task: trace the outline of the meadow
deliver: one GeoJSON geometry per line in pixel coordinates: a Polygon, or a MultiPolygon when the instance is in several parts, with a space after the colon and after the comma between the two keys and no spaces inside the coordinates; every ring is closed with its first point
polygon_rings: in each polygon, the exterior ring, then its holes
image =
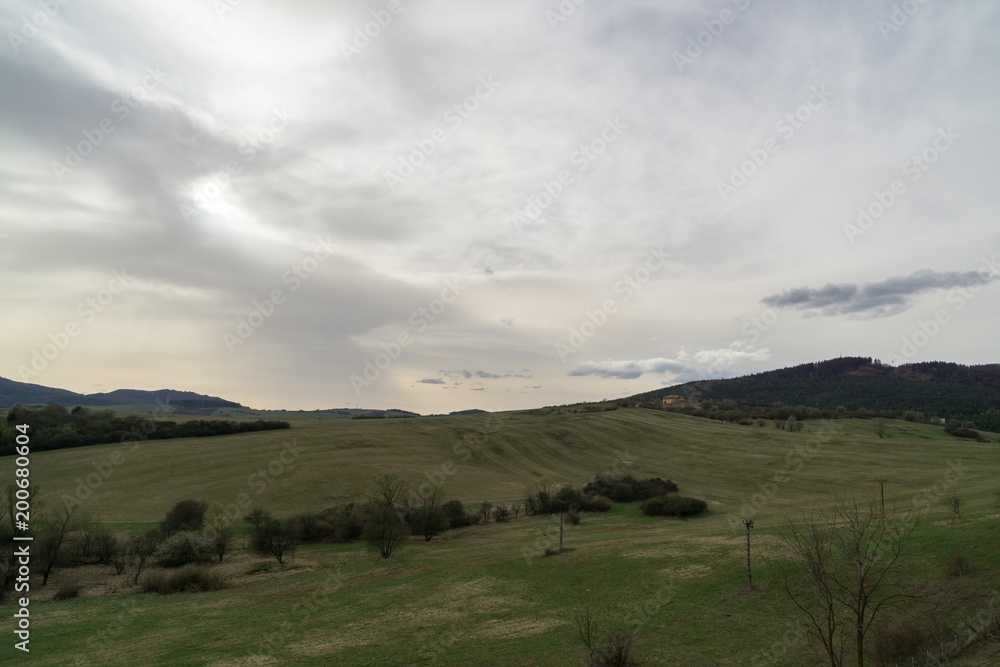
{"type": "MultiPolygon", "coordinates": [[[[468,503],[518,501],[539,478],[580,486],[601,472],[620,472],[673,479],[684,494],[708,500],[709,514],[689,520],[644,517],[636,504],[622,504],[565,529],[566,553],[541,556],[556,538],[557,517],[526,517],[446,532],[429,542],[414,536],[398,554],[384,561],[360,543],[303,545],[285,565],[239,548],[220,567],[232,584],[223,591],[162,596],[136,593],[127,580],[94,567],[56,570],[47,588],[32,587],[32,663],[40,665],[481,665],[520,666],[578,665],[583,654],[575,620],[589,607],[602,633],[624,629],[634,637],[634,654],[647,665],[818,665],[796,627],[794,610],[781,588],[780,569],[795,566],[778,534],[785,521],[801,521],[839,496],[877,498],[884,478],[886,505],[920,512],[902,571],[907,586],[929,595],[885,618],[926,620],[932,613],[951,629],[988,607],[992,591],[1000,590],[1000,528],[995,493],[1000,490],[999,436],[982,443],[950,437],[938,427],[891,420],[887,440],[876,437],[870,421],[807,422],[802,432],[728,424],[638,408],[589,413],[565,408],[492,414],[384,420],[333,420],[298,414],[289,430],[207,438],[104,445],[34,454],[30,472],[50,508],[69,496],[118,531],[137,532],[155,526],[176,501],[191,498],[243,508],[248,501],[282,517],[359,500],[377,473],[395,470],[418,491],[422,483],[443,482],[447,497],[468,503]],[[85,583],[79,599],[52,602],[51,591],[73,576],[85,583]],[[973,573],[951,578],[946,564],[958,549],[976,566],[973,573]],[[745,517],[752,517],[753,590],[747,589],[745,517]],[[953,493],[965,500],[960,522],[943,503],[953,493]]],[[[951,664],[995,664],[996,644],[985,643],[951,664]]],[[[0,480],[12,479],[13,459],[0,458],[0,480]]]]}

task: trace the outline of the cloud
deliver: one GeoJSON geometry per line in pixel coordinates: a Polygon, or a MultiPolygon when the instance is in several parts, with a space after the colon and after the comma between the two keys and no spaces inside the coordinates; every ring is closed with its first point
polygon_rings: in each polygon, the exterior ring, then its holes
{"type": "Polygon", "coordinates": [[[446,377],[456,377],[460,376],[469,379],[473,378],[486,379],[498,379],[511,377],[524,378],[528,378],[533,377],[529,374],[521,374],[510,372],[501,374],[480,370],[471,371],[466,369],[461,370],[440,370],[437,372],[446,377]]]}
{"type": "Polygon", "coordinates": [[[439,379],[435,378],[425,378],[416,380],[418,383],[439,385],[443,385],[445,384],[444,380],[439,379]]]}
{"type": "Polygon", "coordinates": [[[689,370],[688,366],[681,362],[674,360],[662,358],[640,360],[609,360],[600,362],[588,361],[583,363],[577,368],[569,372],[570,376],[596,376],[604,378],[629,379],[636,379],[647,373],[655,374],[672,373],[677,374],[689,370]]]}
{"type": "Polygon", "coordinates": [[[778,308],[805,311],[806,316],[832,316],[850,314],[866,318],[888,317],[905,311],[912,307],[918,295],[939,290],[986,284],[997,280],[1000,276],[976,271],[954,272],[940,272],[924,269],[905,276],[893,277],[882,281],[860,284],[828,284],[822,288],[802,287],[778,293],[760,300],[764,304],[778,308]]]}

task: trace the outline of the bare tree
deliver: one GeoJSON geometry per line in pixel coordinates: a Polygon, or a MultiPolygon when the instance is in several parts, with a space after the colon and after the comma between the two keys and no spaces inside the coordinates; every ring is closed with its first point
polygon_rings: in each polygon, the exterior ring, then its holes
{"type": "Polygon", "coordinates": [[[77,506],[70,509],[65,507],[59,508],[48,518],[43,521],[43,528],[39,536],[38,549],[42,565],[42,586],[46,585],[51,572],[58,560],[62,549],[67,543],[69,534],[73,529],[73,519],[77,506]]]}
{"type": "Polygon", "coordinates": [[[873,425],[874,430],[880,439],[886,438],[888,435],[888,429],[884,420],[884,419],[879,418],[874,420],[873,425]]]}
{"type": "Polygon", "coordinates": [[[389,507],[394,507],[403,499],[408,487],[407,483],[396,473],[388,472],[377,475],[374,480],[372,488],[369,492],[374,502],[381,505],[389,507]]]}
{"type": "Polygon", "coordinates": [[[840,499],[830,512],[809,518],[804,525],[787,525],[783,538],[797,558],[806,565],[806,573],[800,580],[786,571],[783,577],[784,591],[805,617],[807,631],[832,667],[844,665],[844,648],[850,642],[855,653],[857,667],[864,667],[865,640],[875,621],[884,610],[917,596],[903,594],[894,578],[906,542],[916,524],[915,520],[896,521],[894,511],[882,514],[878,501],[872,500],[862,503],[840,499]]]}
{"type": "Polygon", "coordinates": [[[234,533],[232,518],[225,506],[216,503],[208,510],[206,518],[208,525],[206,532],[211,532],[210,542],[221,563],[231,544],[234,533]]]}
{"type": "Polygon", "coordinates": [[[272,518],[268,518],[261,527],[261,545],[264,550],[274,556],[282,564],[285,556],[294,553],[297,543],[294,524],[291,520],[284,521],[272,518]]]}
{"type": "Polygon", "coordinates": [[[158,534],[158,530],[152,530],[141,536],[133,536],[128,547],[128,556],[136,568],[133,578],[133,583],[137,584],[140,575],[147,565],[159,546],[158,534]]]}
{"type": "Polygon", "coordinates": [[[951,495],[945,498],[945,503],[957,517],[957,519],[961,520],[961,509],[964,504],[964,499],[957,495],[951,495]]]}
{"type": "Polygon", "coordinates": [[[383,505],[375,505],[370,507],[363,529],[363,538],[378,551],[383,558],[388,558],[405,542],[408,532],[408,528],[397,512],[390,507],[383,505]]]}

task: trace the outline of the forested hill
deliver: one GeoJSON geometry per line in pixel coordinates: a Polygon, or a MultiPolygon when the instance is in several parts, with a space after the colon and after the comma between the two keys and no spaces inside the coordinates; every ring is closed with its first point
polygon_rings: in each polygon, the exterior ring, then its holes
{"type": "Polygon", "coordinates": [[[945,362],[921,362],[894,367],[866,357],[845,357],[734,378],[690,382],[632,396],[629,400],[656,401],[667,395],[676,394],[689,400],[714,401],[731,400],[741,404],[756,405],[782,404],[792,406],[799,405],[832,410],[841,406],[853,412],[861,410],[902,415],[908,412],[919,412],[928,418],[973,420],[979,428],[994,431],[1000,430],[1000,364],[969,366],[945,362]]]}

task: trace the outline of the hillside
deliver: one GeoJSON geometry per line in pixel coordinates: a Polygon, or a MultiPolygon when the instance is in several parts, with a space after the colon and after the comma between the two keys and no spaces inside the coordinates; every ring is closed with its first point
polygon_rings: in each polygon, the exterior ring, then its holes
{"type": "Polygon", "coordinates": [[[0,410],[17,404],[28,405],[43,405],[49,403],[55,403],[68,407],[80,406],[93,407],[107,407],[123,405],[158,405],[171,406],[176,409],[231,408],[243,407],[238,403],[189,391],[166,389],[150,391],[143,390],[121,389],[103,393],[83,394],[67,390],[20,382],[0,377],[0,410]]]}
{"type": "Polygon", "coordinates": [[[969,366],[945,362],[923,362],[893,367],[865,357],[846,357],[733,378],[690,382],[636,395],[627,400],[642,401],[658,400],[666,395],[677,394],[691,400],[731,401],[755,405],[800,405],[829,410],[842,406],[851,411],[866,410],[902,415],[907,412],[921,412],[926,418],[936,417],[974,421],[979,428],[996,431],[1000,426],[1000,364],[969,366]]]}
{"type": "MultiPolygon", "coordinates": [[[[359,543],[306,545],[284,566],[240,550],[216,569],[231,578],[231,589],[160,596],[135,592],[125,577],[103,574],[107,589],[95,578],[77,600],[49,601],[61,582],[81,576],[77,569],[58,569],[50,586],[36,590],[31,613],[45,623],[31,639],[37,665],[67,665],[83,651],[90,664],[277,665],[495,665],[506,667],[578,664],[581,648],[574,617],[593,608],[604,629],[628,628],[646,665],[762,665],[767,651],[779,647],[788,664],[816,664],[802,639],[788,633],[793,612],[781,589],[779,567],[788,562],[776,533],[784,519],[830,502],[836,492],[872,498],[879,491],[873,477],[887,477],[886,502],[924,513],[905,572],[916,585],[947,583],[947,597],[934,597],[934,618],[955,626],[978,611],[998,584],[993,495],[1000,470],[994,444],[951,439],[935,426],[891,421],[891,445],[876,438],[866,420],[810,421],[801,433],[745,427],[652,410],[573,411],[566,409],[393,420],[295,420],[290,430],[197,440],[157,441],[38,453],[31,457],[32,476],[48,499],[82,498],[82,509],[132,534],[154,526],[174,503],[186,497],[233,505],[243,496],[283,517],[357,500],[377,473],[395,469],[414,487],[429,480],[443,481],[448,496],[470,503],[521,499],[526,486],[545,475],[555,483],[581,484],[597,473],[615,470],[669,476],[686,492],[709,501],[710,514],[695,520],[655,520],[626,504],[565,529],[572,552],[548,559],[535,554],[559,529],[551,517],[532,517],[450,531],[430,542],[414,537],[400,554],[384,562],[359,543]],[[978,569],[961,579],[945,579],[944,565],[960,539],[978,569]],[[78,640],[107,630],[109,620],[132,608],[141,609],[111,640],[95,648],[78,640]],[[754,592],[746,592],[744,516],[753,516],[754,592]],[[950,524],[942,493],[960,491],[965,522],[950,524]],[[286,631],[281,624],[305,602],[311,605],[286,631]],[[953,462],[959,461],[959,487],[947,484],[953,462]],[[82,481],[86,470],[103,471],[97,484],[82,481]]],[[[13,459],[0,459],[0,477],[12,479],[13,459]]]]}

